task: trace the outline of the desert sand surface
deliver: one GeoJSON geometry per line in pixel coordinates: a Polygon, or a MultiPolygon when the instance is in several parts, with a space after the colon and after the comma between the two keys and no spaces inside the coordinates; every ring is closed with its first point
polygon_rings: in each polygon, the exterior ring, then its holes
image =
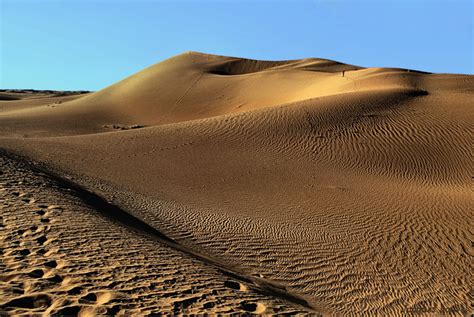
{"type": "Polygon", "coordinates": [[[70,309],[86,314],[102,313],[203,312],[297,313],[347,315],[468,315],[473,312],[472,139],[473,133],[474,75],[428,73],[398,68],[365,68],[323,59],[262,61],[187,52],[156,64],[98,92],[58,97],[55,92],[24,98],[21,92],[0,102],[0,147],[2,151],[2,267],[2,310],[21,313],[24,308],[48,314],[70,309]],[[36,244],[41,235],[50,249],[36,244]],[[40,223],[46,214],[51,223],[40,223]],[[56,267],[47,266],[47,261],[56,261],[56,267]],[[77,286],[79,294],[68,292],[77,286]]]}
{"type": "Polygon", "coordinates": [[[50,315],[56,316],[71,315],[93,316],[98,315],[125,315],[219,313],[257,313],[261,311],[285,314],[311,312],[309,308],[290,305],[264,294],[272,294],[270,289],[258,289],[249,281],[203,258],[191,257],[171,240],[98,197],[52,175],[43,173],[2,153],[0,160],[2,168],[2,180],[0,184],[1,219],[2,233],[0,243],[2,252],[1,277],[2,302],[0,312],[4,313],[50,315]]]}

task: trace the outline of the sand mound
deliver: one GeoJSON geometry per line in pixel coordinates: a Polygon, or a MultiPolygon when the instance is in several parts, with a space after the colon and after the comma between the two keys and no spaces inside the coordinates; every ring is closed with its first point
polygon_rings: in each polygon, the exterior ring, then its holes
{"type": "MultiPolygon", "coordinates": [[[[287,307],[304,306],[320,312],[342,314],[414,315],[419,314],[469,314],[473,266],[471,245],[473,233],[468,220],[472,217],[472,154],[474,75],[433,74],[393,68],[363,68],[320,59],[273,62],[250,60],[188,52],[159,63],[100,91],[50,107],[22,100],[0,101],[0,146],[37,162],[100,195],[187,250],[190,259],[199,255],[240,277],[225,276],[221,284],[234,292],[255,291],[286,302],[287,307]],[[17,110],[7,104],[23,102],[17,110]]],[[[269,301],[240,299],[232,302],[236,310],[257,313],[272,311],[269,301]]],[[[122,254],[109,248],[104,248],[104,254],[122,254]]],[[[138,254],[150,252],[134,245],[138,254]]],[[[77,222],[85,217],[77,213],[77,222]]],[[[27,304],[37,300],[24,299],[27,304]]]]}
{"type": "MultiPolygon", "coordinates": [[[[102,127],[116,124],[123,125],[144,125],[149,126],[180,122],[254,110],[326,96],[370,90],[404,88],[418,90],[419,75],[405,70],[389,69],[380,69],[372,70],[320,59],[309,59],[279,62],[249,60],[189,52],[174,57],[152,66],[118,83],[99,91],[69,102],[63,102],[59,105],[52,104],[49,99],[34,104],[43,106],[30,109],[18,108],[1,114],[8,122],[7,126],[15,126],[29,135],[69,135],[107,132],[102,127]],[[42,129],[43,124],[50,127],[46,130],[42,129]]],[[[5,100],[0,106],[9,105],[5,100]]]]}

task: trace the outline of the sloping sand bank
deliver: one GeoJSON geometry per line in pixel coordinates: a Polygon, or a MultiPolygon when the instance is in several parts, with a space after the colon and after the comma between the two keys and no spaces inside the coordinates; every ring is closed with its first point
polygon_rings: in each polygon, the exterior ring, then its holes
{"type": "Polygon", "coordinates": [[[2,253],[0,314],[15,314],[76,315],[91,316],[99,314],[114,315],[176,314],[215,313],[271,313],[290,314],[315,312],[302,301],[291,297],[282,290],[277,293],[264,285],[259,285],[201,256],[191,253],[160,233],[93,194],[69,182],[24,163],[13,157],[1,153],[2,180],[0,184],[0,200],[2,209],[0,242],[2,253]]]}

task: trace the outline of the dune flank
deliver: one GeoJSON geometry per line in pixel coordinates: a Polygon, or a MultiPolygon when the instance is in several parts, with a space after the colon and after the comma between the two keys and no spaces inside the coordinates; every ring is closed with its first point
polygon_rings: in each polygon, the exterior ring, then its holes
{"type": "Polygon", "coordinates": [[[224,312],[398,315],[467,315],[472,313],[473,256],[472,201],[472,155],[474,75],[434,74],[395,68],[365,68],[323,59],[260,61],[187,52],[156,64],[98,92],[60,96],[50,93],[35,97],[11,91],[0,102],[0,148],[5,151],[2,160],[3,267],[2,309],[8,311],[58,312],[69,307],[83,313],[154,312],[224,312]],[[33,219],[44,217],[48,211],[35,203],[63,205],[54,223],[48,224],[46,238],[55,237],[49,244],[63,253],[56,258],[68,260],[62,270],[45,266],[46,261],[58,261],[52,253],[37,254],[44,246],[25,247],[44,232],[30,229],[33,219]],[[141,225],[133,228],[119,215],[129,215],[141,225]],[[133,264],[127,269],[113,264],[122,258],[133,264]],[[91,195],[110,205],[88,204],[91,195]],[[63,280],[51,285],[45,280],[57,275],[63,280]],[[32,282],[29,270],[44,274],[32,282]],[[36,202],[21,202],[20,191],[36,202]],[[67,292],[77,284],[81,291],[73,296],[67,292]],[[77,243],[77,250],[70,247],[72,236],[77,243]],[[104,216],[104,205],[113,210],[104,216]],[[149,237],[154,229],[160,237],[149,237]],[[17,184],[31,178],[33,183],[17,184]]]}

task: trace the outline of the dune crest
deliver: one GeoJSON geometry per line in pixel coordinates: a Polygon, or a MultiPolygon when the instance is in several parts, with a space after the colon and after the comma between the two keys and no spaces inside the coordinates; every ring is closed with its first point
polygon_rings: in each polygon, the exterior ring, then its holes
{"type": "MultiPolygon", "coordinates": [[[[212,55],[192,52],[186,52],[154,65],[102,90],[68,102],[62,102],[60,106],[49,103],[42,106],[29,109],[13,109],[7,113],[16,125],[20,120],[26,126],[33,126],[36,131],[43,125],[50,125],[54,135],[61,134],[72,135],[105,132],[102,127],[115,124],[142,125],[152,126],[206,118],[278,106],[289,103],[300,102],[320,97],[371,90],[408,88],[409,89],[422,90],[417,84],[420,80],[419,74],[398,69],[367,69],[322,59],[307,59],[278,62],[274,61],[261,61],[212,55]],[[77,125],[79,119],[83,124],[77,125]]],[[[47,136],[48,130],[43,135],[47,136]]]]}

